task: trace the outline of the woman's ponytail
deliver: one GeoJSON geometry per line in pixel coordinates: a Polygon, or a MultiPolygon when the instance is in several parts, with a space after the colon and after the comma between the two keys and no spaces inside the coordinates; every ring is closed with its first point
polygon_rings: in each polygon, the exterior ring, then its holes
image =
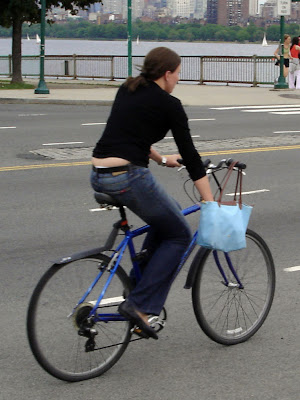
{"type": "Polygon", "coordinates": [[[134,78],[135,77],[128,77],[124,84],[125,88],[126,86],[130,92],[134,92],[139,86],[147,86],[148,83],[146,78],[145,78],[144,74],[141,73],[140,75],[134,78]]]}

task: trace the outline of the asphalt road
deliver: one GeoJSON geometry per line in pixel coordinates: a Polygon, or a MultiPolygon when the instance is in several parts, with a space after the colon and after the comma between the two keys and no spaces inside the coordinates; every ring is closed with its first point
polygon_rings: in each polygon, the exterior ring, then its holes
{"type": "MultiPolygon", "coordinates": [[[[300,354],[299,345],[300,315],[300,271],[286,272],[285,268],[300,265],[299,242],[300,229],[299,210],[299,118],[296,114],[280,115],[269,112],[245,112],[241,109],[214,110],[203,107],[187,108],[189,118],[203,121],[191,121],[191,130],[200,151],[202,143],[213,162],[227,156],[242,160],[248,165],[244,189],[248,191],[268,190],[245,196],[245,201],[255,206],[250,227],[262,235],[271,248],[277,270],[277,289],[272,309],[264,325],[252,339],[242,345],[225,347],[212,342],[201,331],[193,314],[190,291],[183,289],[187,265],[174,284],[167,302],[168,322],[158,341],[142,341],[131,344],[119,362],[102,377],[76,384],[67,384],[49,376],[35,362],[28,347],[25,331],[26,311],[30,296],[37,281],[54,259],[83,249],[96,247],[102,242],[113,220],[118,217],[116,211],[97,213],[89,211],[96,207],[89,184],[89,159],[79,156],[74,150],[93,146],[104,126],[81,124],[104,123],[109,111],[109,107],[93,107],[22,105],[1,105],[0,114],[0,150],[0,201],[1,223],[0,237],[1,249],[0,274],[1,311],[0,398],[4,400],[27,399],[103,399],[208,400],[250,399],[261,400],[298,400],[300,388],[298,375],[300,354]],[[50,167],[62,163],[58,149],[68,149],[68,156],[62,166],[50,167]],[[48,158],[33,150],[52,149],[48,158]],[[241,138],[244,144],[233,150],[230,145],[241,138]],[[53,143],[84,142],[75,144],[54,145],[53,143]],[[263,144],[258,146],[253,138],[260,138],[263,144]]],[[[151,165],[152,170],[164,183],[167,189],[184,205],[190,204],[182,189],[184,173],[151,165]]],[[[131,223],[138,224],[137,218],[131,217],[131,223]]],[[[196,227],[197,221],[190,219],[192,226],[196,227]]],[[[166,148],[172,150],[169,143],[166,148]]]]}

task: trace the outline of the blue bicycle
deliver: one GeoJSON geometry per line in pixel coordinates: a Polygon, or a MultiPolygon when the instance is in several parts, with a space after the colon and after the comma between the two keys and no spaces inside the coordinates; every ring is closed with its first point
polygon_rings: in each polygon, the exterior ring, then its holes
{"type": "MultiPolygon", "coordinates": [[[[131,341],[140,340],[138,327],[134,326],[117,312],[118,306],[130,292],[133,284],[126,271],[133,269],[136,282],[140,279],[141,273],[140,266],[145,255],[145,250],[136,251],[137,238],[149,231],[149,225],[132,230],[127,221],[125,208],[111,197],[102,193],[95,193],[96,201],[107,208],[118,207],[121,219],[115,223],[105,245],[102,247],[74,254],[60,259],[52,265],[39,281],[31,297],[27,317],[27,332],[31,349],[38,363],[49,373],[59,379],[67,381],[79,381],[99,376],[112,367],[120,358],[131,341]],[[119,232],[124,236],[119,245],[113,247],[119,232]]],[[[186,290],[192,288],[192,297],[193,307],[198,323],[208,337],[222,345],[234,345],[245,341],[255,334],[265,321],[272,304],[275,288],[275,268],[270,250],[262,238],[249,228],[246,233],[247,241],[247,248],[229,253],[224,253],[199,247],[189,269],[185,286],[186,290]]],[[[221,184],[217,177],[217,172],[227,168],[233,160],[223,160],[216,166],[212,165],[208,159],[205,164],[221,191],[221,184]]],[[[158,332],[164,328],[168,316],[164,308],[159,316],[149,316],[149,323],[158,332]]],[[[191,242],[178,267],[178,273],[196,246],[197,231],[191,242]]],[[[194,204],[182,211],[185,216],[200,211],[200,204],[194,204]]],[[[235,168],[240,169],[246,168],[245,164],[238,163],[235,168]]]]}

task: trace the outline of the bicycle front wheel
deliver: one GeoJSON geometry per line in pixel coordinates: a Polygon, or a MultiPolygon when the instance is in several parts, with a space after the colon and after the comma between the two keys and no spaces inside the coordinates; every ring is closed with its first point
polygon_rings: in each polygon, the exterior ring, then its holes
{"type": "MultiPolygon", "coordinates": [[[[62,265],[54,265],[43,276],[34,291],[30,301],[27,317],[27,333],[31,349],[38,363],[49,373],[57,378],[67,381],[79,381],[96,377],[102,374],[114,365],[124,352],[130,340],[131,335],[129,322],[120,320],[116,321],[109,320],[92,323],[93,318],[88,318],[103,288],[109,273],[105,268],[111,258],[101,254],[96,257],[82,259],[62,265]],[[90,293],[83,303],[77,306],[87,289],[90,288],[90,293]],[[102,277],[91,287],[101,268],[105,271],[102,277]]],[[[117,308],[129,292],[130,288],[130,281],[123,269],[119,266],[97,310],[99,314],[117,314],[117,308]]]]}
{"type": "Polygon", "coordinates": [[[275,269],[271,253],[263,239],[253,231],[247,230],[246,236],[247,248],[228,253],[230,259],[237,276],[236,278],[229,267],[223,252],[217,252],[223,275],[218,267],[212,250],[205,251],[199,262],[198,270],[192,289],[193,308],[198,322],[205,334],[215,342],[226,345],[234,345],[245,341],[255,334],[265,321],[272,304],[275,288],[275,269]],[[237,281],[238,276],[242,286],[237,281]]]}

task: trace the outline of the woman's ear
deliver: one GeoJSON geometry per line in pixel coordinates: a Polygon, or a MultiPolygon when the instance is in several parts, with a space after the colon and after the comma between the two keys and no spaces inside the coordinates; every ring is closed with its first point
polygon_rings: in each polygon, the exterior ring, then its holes
{"type": "Polygon", "coordinates": [[[166,71],[164,75],[165,80],[168,81],[169,77],[171,73],[171,71],[166,71]]]}

